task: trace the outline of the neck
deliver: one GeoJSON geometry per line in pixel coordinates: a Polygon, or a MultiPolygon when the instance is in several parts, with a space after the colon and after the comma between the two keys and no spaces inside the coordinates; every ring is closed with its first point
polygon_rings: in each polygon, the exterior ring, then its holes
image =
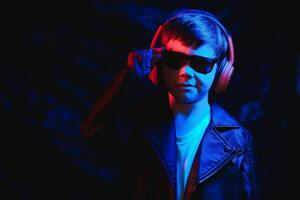
{"type": "Polygon", "coordinates": [[[210,113],[210,106],[208,102],[208,97],[202,99],[196,102],[192,103],[185,103],[177,101],[169,92],[169,102],[175,121],[176,131],[176,135],[178,136],[182,136],[184,135],[197,126],[201,120],[202,119],[210,113]]]}

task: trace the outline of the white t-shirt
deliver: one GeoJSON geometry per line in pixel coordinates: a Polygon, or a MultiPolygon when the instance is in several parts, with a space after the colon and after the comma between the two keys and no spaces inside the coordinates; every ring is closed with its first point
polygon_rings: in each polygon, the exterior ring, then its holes
{"type": "Polygon", "coordinates": [[[176,136],[177,154],[177,200],[179,200],[183,199],[183,197],[187,181],[191,168],[195,155],[206,128],[207,128],[208,125],[210,120],[210,114],[207,114],[207,116],[201,120],[197,126],[192,130],[184,135],[180,137],[176,136]]]}

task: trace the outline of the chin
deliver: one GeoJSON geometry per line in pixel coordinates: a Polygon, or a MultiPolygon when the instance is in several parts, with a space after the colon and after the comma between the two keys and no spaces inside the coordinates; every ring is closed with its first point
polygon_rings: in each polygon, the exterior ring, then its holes
{"type": "Polygon", "coordinates": [[[186,96],[178,96],[177,95],[176,100],[182,103],[188,104],[195,103],[197,100],[198,99],[186,96]]]}

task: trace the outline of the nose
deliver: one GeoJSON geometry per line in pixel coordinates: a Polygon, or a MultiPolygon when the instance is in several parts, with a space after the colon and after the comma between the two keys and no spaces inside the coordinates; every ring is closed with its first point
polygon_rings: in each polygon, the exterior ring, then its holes
{"type": "Polygon", "coordinates": [[[190,65],[187,64],[185,65],[184,66],[180,68],[179,75],[179,76],[184,77],[192,77],[193,75],[193,70],[190,65]]]}

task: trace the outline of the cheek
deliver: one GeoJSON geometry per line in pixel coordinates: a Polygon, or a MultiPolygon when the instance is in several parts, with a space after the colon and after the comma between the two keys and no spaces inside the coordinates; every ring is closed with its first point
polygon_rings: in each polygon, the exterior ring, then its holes
{"type": "Polygon", "coordinates": [[[197,85],[203,87],[201,88],[205,88],[209,89],[212,85],[215,77],[216,71],[216,66],[210,73],[205,75],[198,73],[197,73],[196,77],[197,85]]]}

